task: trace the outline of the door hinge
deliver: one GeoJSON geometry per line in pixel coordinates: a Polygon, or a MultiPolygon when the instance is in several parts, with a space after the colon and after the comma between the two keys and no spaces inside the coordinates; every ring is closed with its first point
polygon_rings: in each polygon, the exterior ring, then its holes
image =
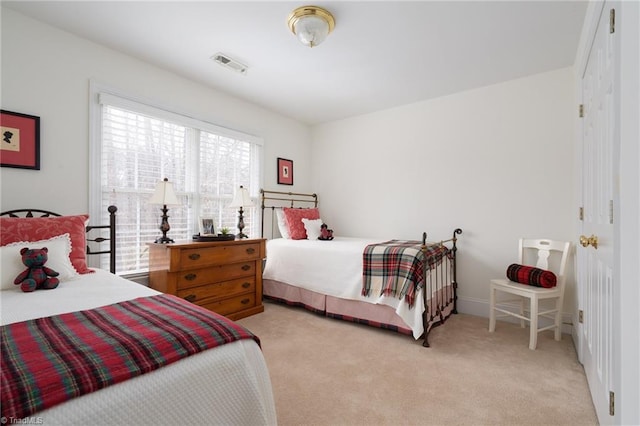
{"type": "Polygon", "coordinates": [[[584,220],[584,209],[585,208],[581,207],[579,209],[579,220],[582,221],[584,220]]]}
{"type": "Polygon", "coordinates": [[[612,224],[614,223],[613,214],[613,200],[610,200],[609,203],[609,223],[612,224]]]}
{"type": "Polygon", "coordinates": [[[614,416],[615,414],[615,395],[613,391],[610,391],[609,394],[609,414],[610,416],[614,416]]]}
{"type": "Polygon", "coordinates": [[[616,33],[615,32],[615,9],[611,9],[610,12],[610,20],[609,24],[610,28],[610,34],[616,33]]]}
{"type": "Polygon", "coordinates": [[[579,106],[579,117],[582,118],[584,117],[584,106],[585,105],[581,104],[579,106]]]}
{"type": "Polygon", "coordinates": [[[584,315],[583,310],[579,310],[578,317],[578,319],[579,323],[583,323],[584,321],[584,315]]]}

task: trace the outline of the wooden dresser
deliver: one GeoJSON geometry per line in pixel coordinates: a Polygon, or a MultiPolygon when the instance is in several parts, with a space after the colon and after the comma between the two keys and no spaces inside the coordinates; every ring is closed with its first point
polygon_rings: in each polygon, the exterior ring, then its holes
{"type": "Polygon", "coordinates": [[[218,242],[193,242],[189,241],[166,244],[149,243],[149,284],[151,288],[166,293],[176,295],[234,320],[265,311],[262,302],[262,263],[266,252],[264,239],[245,239],[241,240],[218,242]]]}

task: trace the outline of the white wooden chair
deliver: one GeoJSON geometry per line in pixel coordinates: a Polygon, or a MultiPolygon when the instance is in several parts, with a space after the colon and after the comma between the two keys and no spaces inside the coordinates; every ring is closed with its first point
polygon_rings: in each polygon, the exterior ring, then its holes
{"type": "Polygon", "coordinates": [[[545,239],[519,239],[519,264],[531,266],[551,271],[557,276],[557,283],[555,287],[549,288],[536,287],[511,281],[507,279],[492,279],[490,283],[490,314],[489,331],[494,333],[497,317],[513,316],[520,319],[521,327],[525,328],[525,321],[529,321],[530,329],[529,349],[536,350],[538,333],[545,330],[554,329],[554,337],[556,341],[561,341],[562,313],[564,293],[566,278],[565,271],[571,247],[571,242],[556,241],[545,239]],[[539,317],[552,318],[553,324],[538,329],[539,317]],[[497,300],[497,292],[506,293],[517,298],[497,300]],[[525,316],[525,299],[529,299],[530,303],[529,316],[525,316]],[[543,308],[540,302],[544,305],[554,302],[553,307],[543,308]],[[519,305],[519,310],[515,311],[514,301],[519,305]],[[536,260],[532,261],[533,256],[536,260]]]}

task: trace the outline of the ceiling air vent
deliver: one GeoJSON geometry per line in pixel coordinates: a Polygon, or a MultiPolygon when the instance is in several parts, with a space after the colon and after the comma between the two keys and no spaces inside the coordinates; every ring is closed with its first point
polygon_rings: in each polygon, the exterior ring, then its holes
{"type": "Polygon", "coordinates": [[[234,59],[233,59],[226,55],[221,53],[217,53],[211,57],[215,62],[225,67],[244,75],[247,73],[248,67],[249,66],[245,65],[234,59]]]}

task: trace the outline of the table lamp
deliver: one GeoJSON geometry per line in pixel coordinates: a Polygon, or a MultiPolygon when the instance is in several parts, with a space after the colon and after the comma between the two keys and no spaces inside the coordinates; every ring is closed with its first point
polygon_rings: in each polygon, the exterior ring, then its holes
{"type": "Polygon", "coordinates": [[[167,206],[179,205],[181,204],[176,195],[173,188],[173,184],[169,183],[167,178],[164,178],[164,180],[159,182],[158,183],[152,196],[149,201],[150,204],[155,204],[162,205],[162,221],[159,228],[162,232],[162,237],[156,239],[155,243],[174,243],[173,239],[167,237],[167,233],[170,229],[167,212],[168,212],[167,206]]]}
{"type": "Polygon", "coordinates": [[[248,236],[243,233],[244,226],[243,215],[243,208],[248,207],[254,206],[249,194],[248,190],[241,185],[238,190],[235,194],[231,204],[230,203],[229,207],[239,208],[239,215],[238,228],[239,232],[237,235],[237,239],[248,238],[248,236]]]}

